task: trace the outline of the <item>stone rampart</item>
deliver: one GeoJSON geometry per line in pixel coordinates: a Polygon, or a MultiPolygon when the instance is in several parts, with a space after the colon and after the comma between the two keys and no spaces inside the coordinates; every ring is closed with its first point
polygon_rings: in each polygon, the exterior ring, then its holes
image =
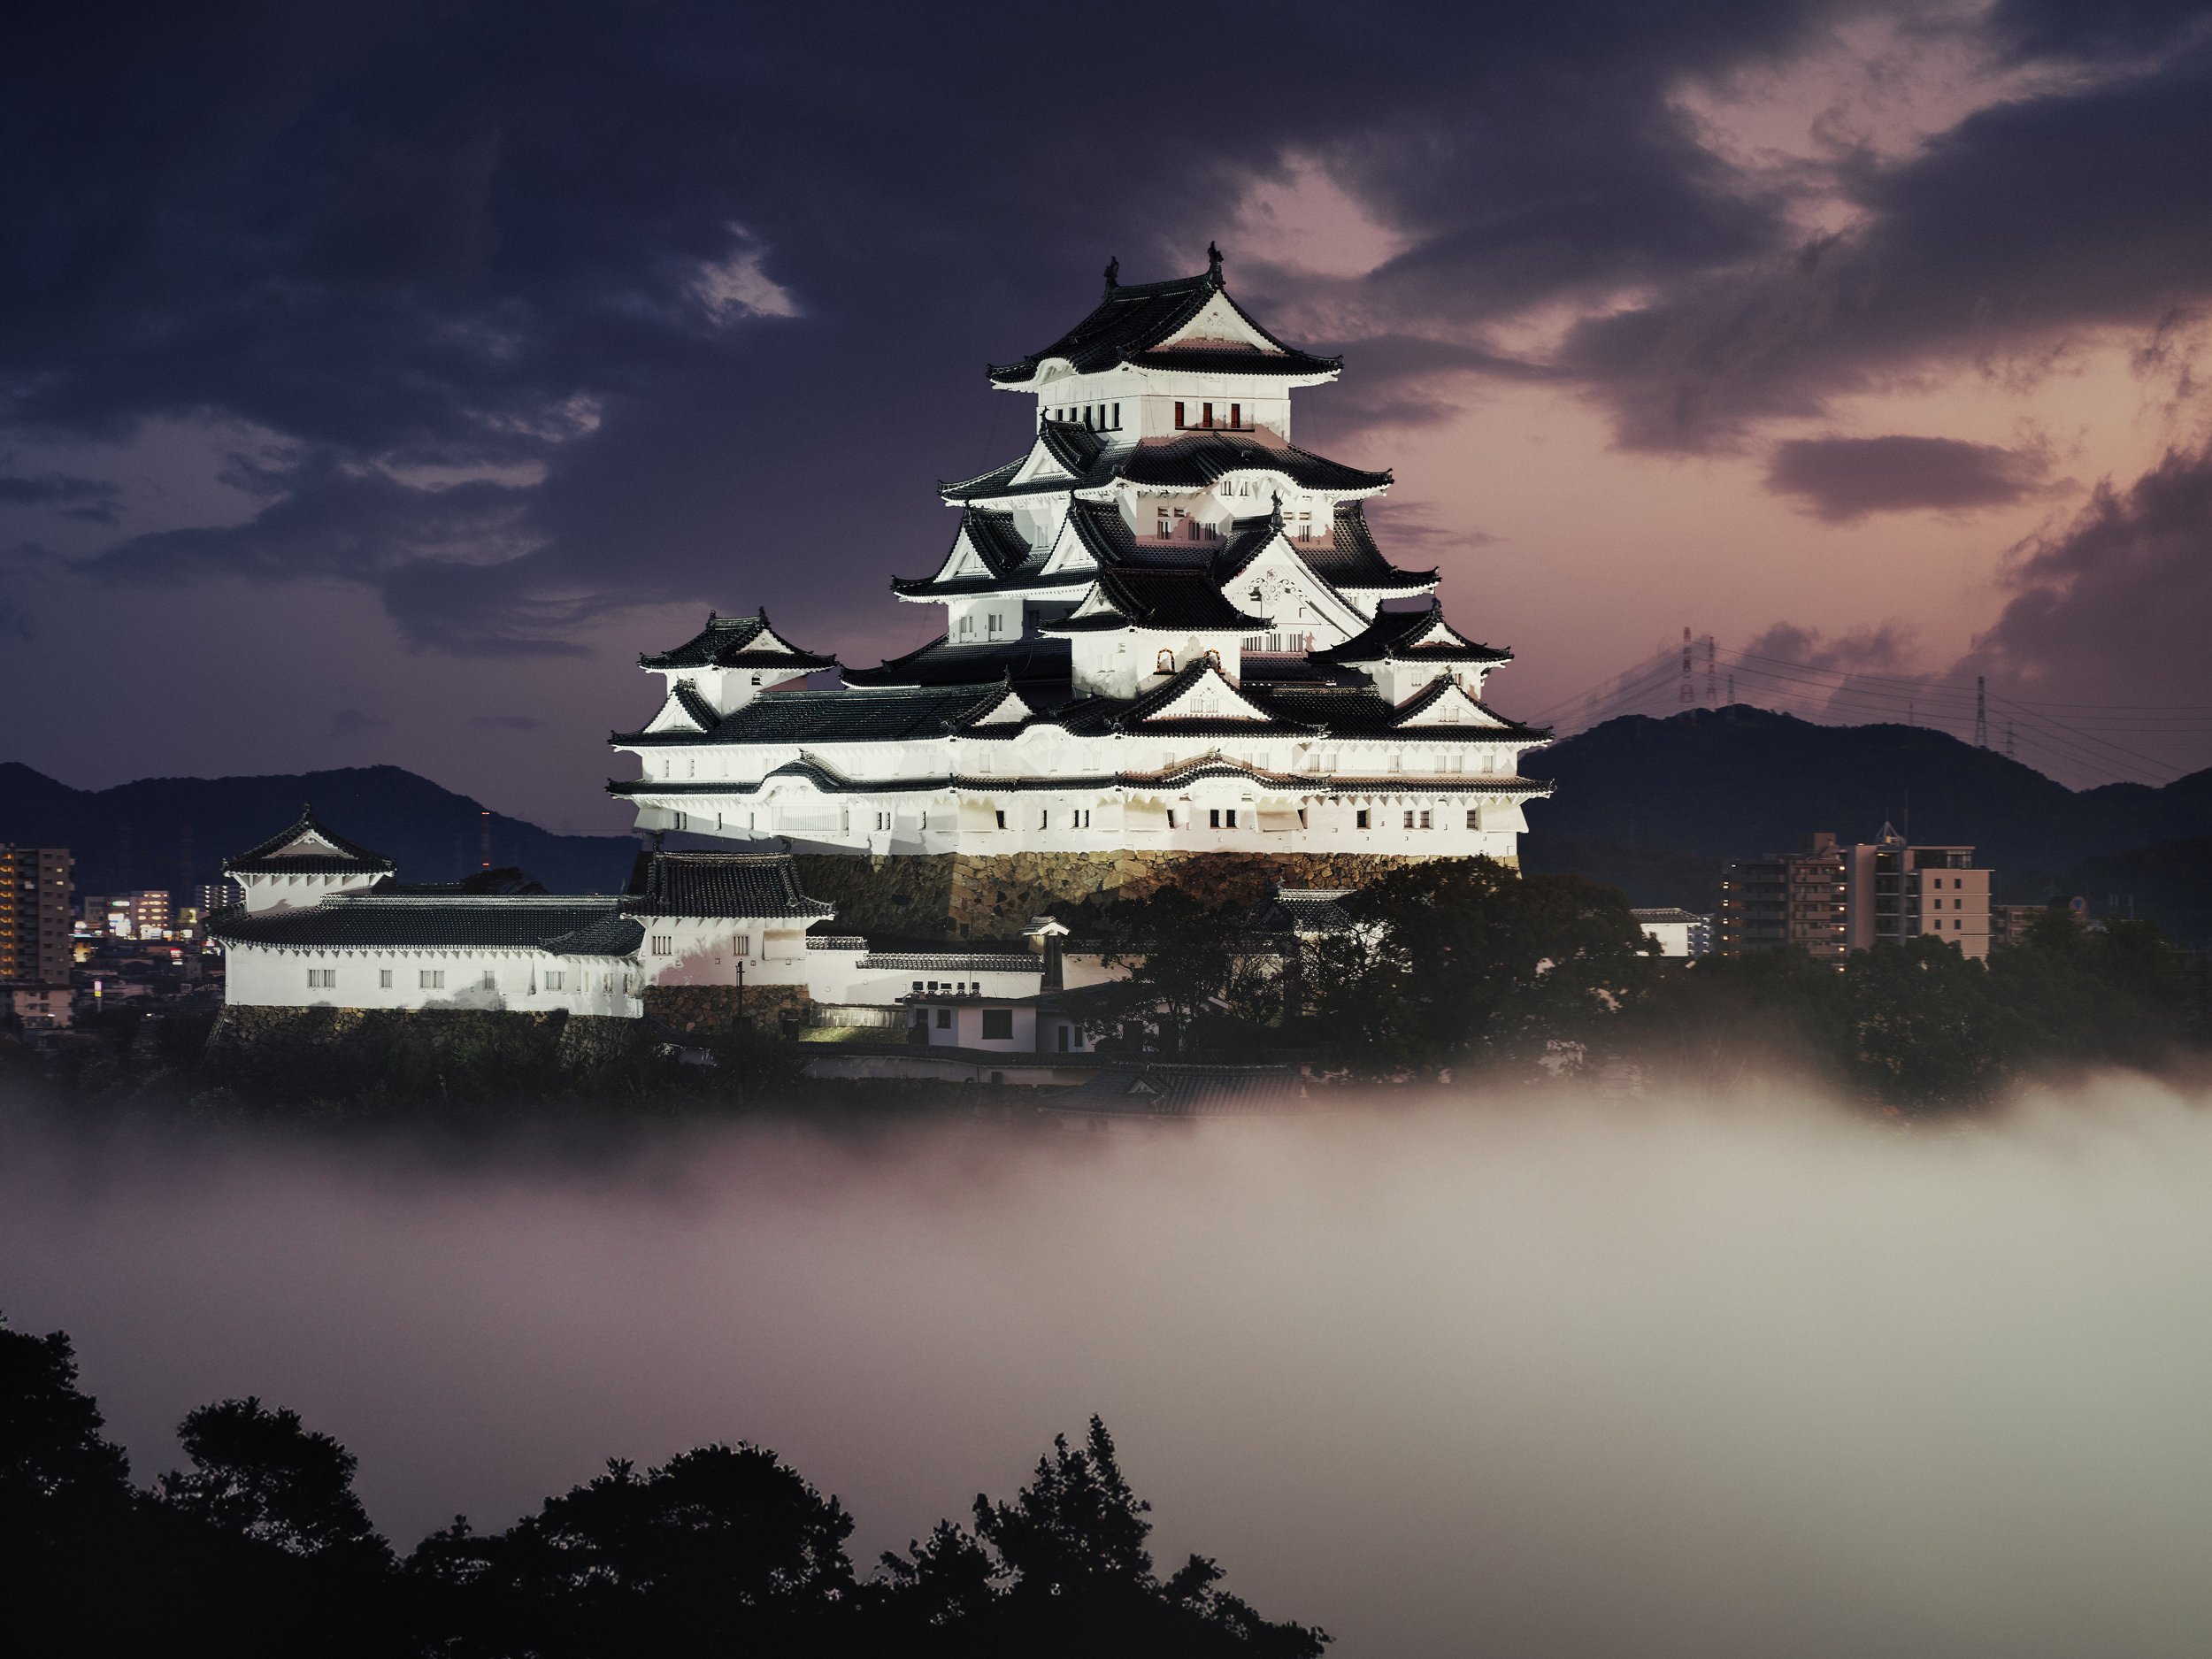
{"type": "Polygon", "coordinates": [[[703,1034],[732,1029],[741,1024],[760,1031],[775,1032],[785,1013],[804,1014],[810,1003],[804,986],[776,985],[739,987],[718,986],[652,986],[642,992],[645,1015],[686,1034],[703,1034]]]}
{"type": "Polygon", "coordinates": [[[1423,859],[1394,855],[1113,850],[1093,852],[1025,852],[997,856],[956,854],[854,857],[809,854],[797,859],[807,892],[838,903],[837,932],[885,932],[950,938],[1004,936],[1057,901],[1141,898],[1164,887],[1178,887],[1209,903],[1256,902],[1276,885],[1319,887],[1357,887],[1394,868],[1423,859]]]}

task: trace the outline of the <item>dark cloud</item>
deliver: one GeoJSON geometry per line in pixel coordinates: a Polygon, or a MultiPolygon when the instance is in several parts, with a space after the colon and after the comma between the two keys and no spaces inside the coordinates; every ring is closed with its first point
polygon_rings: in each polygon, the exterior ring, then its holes
{"type": "MultiPolygon", "coordinates": [[[[1023,6],[573,10],[420,4],[56,9],[19,32],[0,69],[0,144],[15,159],[0,273],[0,426],[52,443],[125,438],[152,419],[227,424],[267,440],[230,469],[257,506],[244,522],[134,536],[88,564],[108,581],[349,580],[372,589],[411,642],[459,652],[561,652],[585,624],[634,604],[768,603],[803,628],[845,616],[845,594],[930,565],[950,533],[928,483],[1003,460],[1022,439],[1018,400],[986,391],[977,370],[1049,340],[1088,303],[1109,251],[1133,279],[1196,268],[1209,236],[1223,239],[1240,294],[1324,349],[1349,349],[1351,376],[1302,415],[1318,442],[1449,419],[1478,378],[1571,379],[1608,401],[1630,446],[1708,448],[1930,358],[1975,358],[2087,321],[2144,322],[2212,288],[2212,88],[2198,55],[2024,98],[1977,116],[1903,165],[1853,176],[1866,228],[1799,254],[1785,188],[1740,175],[1701,145],[1677,96],[1684,82],[1786,63],[1871,0],[1722,0],[1686,12],[1609,0],[1372,13],[1289,3],[1235,38],[1233,117],[1159,107],[1133,120],[1110,75],[1068,76],[1116,51],[1116,75],[1185,84],[1156,44],[1106,46],[1094,14],[1023,6]],[[1325,278],[1245,257],[1233,229],[1248,192],[1303,160],[1341,184],[1397,251],[1368,276],[1325,278]],[[1574,331],[1557,362],[1534,363],[1488,338],[1501,319],[1636,296],[1638,303],[1574,331]],[[1008,89],[1060,87],[1049,113],[1008,89]]],[[[2009,5],[1996,27],[2016,55],[2181,52],[2175,14],[2009,5]]]]}
{"type": "Polygon", "coordinates": [[[104,524],[117,523],[123,493],[119,486],[111,481],[56,473],[37,476],[0,475],[0,506],[50,506],[67,517],[104,524]]]}
{"type": "Polygon", "coordinates": [[[1082,81],[1049,119],[1006,88],[1054,83],[1101,50],[1092,16],[1001,5],[832,12],[673,5],[620,15],[523,6],[257,7],[50,13],[0,66],[0,142],[18,158],[0,285],[0,416],[25,432],[114,439],[153,417],[234,421],[315,457],[288,470],[248,524],[138,538],[96,563],[110,580],[346,578],[372,585],[410,639],[457,650],[548,649],[584,615],[667,600],[832,603],[822,590],[927,563],[949,533],[928,480],[980,470],[1016,447],[1015,400],[986,393],[976,370],[1050,338],[1087,303],[1109,250],[1133,277],[1195,269],[1209,236],[1225,241],[1248,188],[1304,154],[1346,180],[1404,250],[1372,279],[1348,285],[1233,263],[1248,298],[1327,324],[1318,345],[1384,336],[1316,434],[1439,420],[1453,409],[1439,370],[1515,371],[1459,332],[1541,299],[1681,277],[1742,259],[1773,239],[1776,219],[1699,151],[1669,98],[1680,76],[1789,51],[1839,9],[1816,1],[1725,0],[1686,18],[1588,0],[1554,8],[1463,7],[1355,27],[1336,7],[1286,4],[1238,42],[1236,118],[1125,120],[1102,81],[1082,81]]]}
{"type": "Polygon", "coordinates": [[[1875,513],[1927,510],[1956,513],[2015,503],[2048,488],[2051,457],[2041,445],[2011,449],[1939,437],[1887,435],[1870,438],[1826,438],[1784,442],[1772,451],[1765,482],[1770,490],[1797,497],[1807,511],[1830,523],[1850,522],[1875,513]]]}
{"type": "Polygon", "coordinates": [[[2207,703],[2206,643],[2212,636],[2212,448],[2175,451],[2124,490],[2105,482],[2064,531],[2033,540],[2020,549],[2008,576],[2015,594],[1962,668],[1985,672],[2027,695],[2062,698],[2077,704],[2123,700],[2139,709],[2195,707],[2207,703]]]}
{"type": "Polygon", "coordinates": [[[1852,188],[1863,227],[1774,254],[1757,265],[1575,328],[1560,359],[1612,406],[1623,445],[1654,450],[1695,450],[1737,446],[1761,419],[1820,415],[1835,395],[1876,388],[1904,373],[1942,365],[2033,374],[2041,357],[2074,332],[2111,326],[2153,332],[2175,311],[2212,294],[2212,50],[2197,45],[2148,71],[2000,104],[1967,119],[1901,165],[1862,170],[1852,188]]]}

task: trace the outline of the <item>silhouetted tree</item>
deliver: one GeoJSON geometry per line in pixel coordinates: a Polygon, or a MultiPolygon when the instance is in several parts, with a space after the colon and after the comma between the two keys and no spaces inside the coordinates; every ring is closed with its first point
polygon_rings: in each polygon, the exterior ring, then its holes
{"type": "Polygon", "coordinates": [[[95,1401],[80,1391],[73,1349],[67,1335],[58,1332],[42,1337],[12,1330],[0,1319],[0,1577],[8,1586],[0,1623],[10,1652],[28,1656],[115,1650],[138,1633],[152,1640],[155,1632],[139,1627],[128,1601],[118,1601],[117,1588],[140,1576],[138,1495],[130,1484],[126,1454],[103,1435],[104,1421],[95,1401]]]}
{"type": "Polygon", "coordinates": [[[1075,1658],[1138,1654],[1179,1659],[1234,1655],[1268,1659],[1317,1659],[1329,1638],[1320,1630],[1264,1619],[1245,1602],[1216,1588],[1222,1574],[1214,1562],[1194,1555],[1164,1583],[1156,1577],[1147,1548],[1149,1505],[1134,1496],[1103,1422],[1094,1416],[1082,1448],[1072,1448],[1063,1435],[1011,1502],[975,1502],[973,1536],[942,1522],[926,1542],[884,1557],[885,1574],[872,1607],[878,1635],[897,1634],[901,1652],[984,1656],[1047,1653],[1075,1658]]]}
{"type": "Polygon", "coordinates": [[[163,1476],[158,1489],[164,1501],[218,1530],[302,1558],[350,1554],[388,1562],[389,1548],[375,1532],[351,1485],[358,1460],[331,1436],[305,1430],[296,1411],[265,1408],[255,1396],[203,1406],[186,1416],[177,1432],[193,1469],[163,1476]]]}
{"type": "Polygon", "coordinates": [[[834,1498],[826,1498],[771,1453],[756,1447],[717,1445],[687,1452],[640,1477],[630,1462],[611,1462],[605,1474],[545,1504],[503,1534],[472,1534],[465,1519],[423,1541],[409,1563],[410,1576],[423,1588],[426,1619],[441,1649],[456,1655],[573,1656],[705,1652],[739,1643],[761,1652],[832,1652],[851,1622],[854,1573],[844,1547],[854,1524],[834,1498]]]}

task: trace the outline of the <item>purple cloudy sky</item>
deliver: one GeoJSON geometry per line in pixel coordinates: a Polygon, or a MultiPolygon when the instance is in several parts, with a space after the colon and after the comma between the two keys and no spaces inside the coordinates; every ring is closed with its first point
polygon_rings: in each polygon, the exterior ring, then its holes
{"type": "Polygon", "coordinates": [[[1743,668],[1743,696],[1852,719],[1902,710],[1964,729],[1958,688],[1984,673],[2027,759],[2073,780],[2167,777],[2212,760],[2212,460],[2203,383],[2212,284],[2212,33],[2204,7],[2117,4],[1569,4],[1536,7],[1305,5],[1120,13],[1092,8],[406,5],[55,8],[14,28],[0,65],[0,690],[13,715],[5,752],[73,782],[395,761],[560,828],[615,828],[603,736],[652,706],[631,655],[685,638],[706,610],[766,607],[790,636],[857,663],[921,642],[931,614],[891,602],[887,579],[927,569],[953,529],[932,488],[1014,453],[1023,403],[985,390],[981,365],[1039,346],[1089,306],[1109,253],[1132,280],[1193,271],[1217,237],[1234,291],[1278,329],[1348,360],[1341,387],[1303,396],[1302,439],[1400,479],[1379,519],[1403,562],[1442,565],[1454,618],[1521,654],[1495,687],[1509,712],[1579,718],[1594,687],[1696,627],[1743,668]]]}

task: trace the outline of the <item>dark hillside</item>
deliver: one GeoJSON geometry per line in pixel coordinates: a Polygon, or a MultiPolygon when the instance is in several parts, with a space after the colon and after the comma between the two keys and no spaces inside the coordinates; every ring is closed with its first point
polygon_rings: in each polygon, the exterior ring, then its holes
{"type": "Polygon", "coordinates": [[[1886,819],[1923,843],[1968,842],[1980,849],[1981,861],[2001,871],[2066,870],[2082,860],[2212,833],[2212,769],[2159,788],[2124,783],[2076,793],[2019,763],[1928,728],[1893,725],[1834,727],[1740,705],[1659,718],[1622,717],[1525,757],[1525,772],[1557,781],[1557,796],[1527,809],[1537,851],[1565,841],[1717,859],[1792,848],[1807,831],[1832,830],[1844,841],[1872,840],[1886,819]]]}
{"type": "MultiPolygon", "coordinates": [[[[219,879],[221,858],[254,846],[293,821],[304,802],[341,833],[396,860],[405,880],[449,880],[476,868],[480,859],[481,804],[396,766],[381,766],[252,777],[143,780],[99,791],[75,790],[18,763],[0,763],[0,841],[69,847],[77,859],[77,891],[94,894],[140,887],[175,889],[219,879]]],[[[493,864],[521,865],[554,892],[618,891],[627,876],[636,842],[623,836],[565,836],[495,812],[491,818],[493,864]]]]}

